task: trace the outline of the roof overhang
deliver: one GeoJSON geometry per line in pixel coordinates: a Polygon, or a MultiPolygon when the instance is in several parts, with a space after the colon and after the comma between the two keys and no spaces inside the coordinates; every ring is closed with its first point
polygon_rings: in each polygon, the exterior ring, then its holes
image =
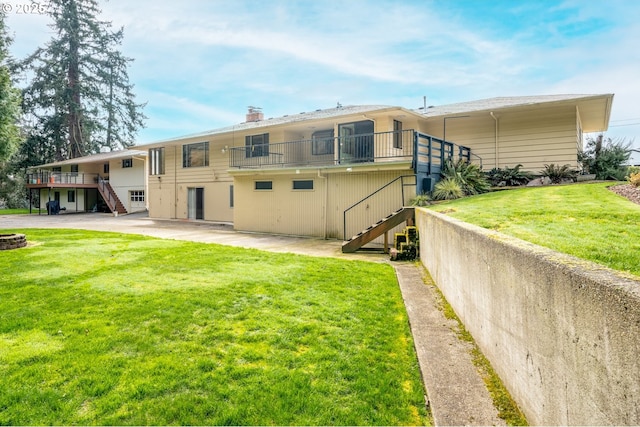
{"type": "Polygon", "coordinates": [[[147,151],[139,150],[120,150],[117,151],[102,153],[55,162],[37,166],[38,168],[47,167],[54,167],[67,165],[99,163],[105,163],[111,160],[117,160],[127,158],[146,158],[147,154],[147,151]]]}
{"type": "Polygon", "coordinates": [[[576,108],[580,117],[584,132],[600,132],[608,129],[614,94],[599,94],[595,95],[552,95],[493,98],[447,105],[431,107],[421,111],[422,116],[430,119],[462,115],[474,115],[504,112],[513,112],[531,110],[549,107],[566,106],[571,106],[576,108]]]}

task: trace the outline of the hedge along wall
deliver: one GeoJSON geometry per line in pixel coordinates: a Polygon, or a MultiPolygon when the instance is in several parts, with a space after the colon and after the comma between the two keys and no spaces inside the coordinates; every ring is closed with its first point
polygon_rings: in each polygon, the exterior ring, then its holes
{"type": "Polygon", "coordinates": [[[458,315],[532,424],[563,425],[640,425],[640,281],[633,277],[488,230],[424,209],[416,209],[416,218],[421,240],[421,260],[448,301],[458,315]]]}

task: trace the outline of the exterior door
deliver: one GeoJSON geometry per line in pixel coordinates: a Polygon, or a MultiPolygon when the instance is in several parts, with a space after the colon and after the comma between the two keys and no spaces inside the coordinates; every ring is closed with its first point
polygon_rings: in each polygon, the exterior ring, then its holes
{"type": "Polygon", "coordinates": [[[338,131],[340,137],[341,157],[340,161],[353,162],[370,162],[374,160],[374,122],[369,120],[343,124],[339,124],[338,131]]]}
{"type": "Polygon", "coordinates": [[[204,188],[188,188],[188,219],[204,220],[204,188]]]}

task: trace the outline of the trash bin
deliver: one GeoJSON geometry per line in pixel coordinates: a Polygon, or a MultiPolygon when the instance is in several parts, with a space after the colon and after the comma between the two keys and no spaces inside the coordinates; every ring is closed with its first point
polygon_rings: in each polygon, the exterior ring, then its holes
{"type": "Polygon", "coordinates": [[[48,215],[55,215],[59,214],[60,208],[59,202],[57,200],[53,200],[46,203],[46,206],[48,215]]]}

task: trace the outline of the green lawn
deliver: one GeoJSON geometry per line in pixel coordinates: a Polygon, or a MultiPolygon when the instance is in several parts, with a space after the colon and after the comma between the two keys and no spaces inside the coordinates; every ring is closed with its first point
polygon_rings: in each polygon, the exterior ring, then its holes
{"type": "MultiPolygon", "coordinates": [[[[11,215],[26,214],[30,214],[29,209],[0,209],[0,215],[11,215]]],[[[32,208],[32,214],[38,214],[39,212],[39,208],[32,208]]],[[[47,213],[47,209],[42,209],[42,213],[47,213]]]]}
{"type": "Polygon", "coordinates": [[[32,244],[27,248],[0,253],[0,425],[78,425],[412,425],[430,423],[425,407],[424,392],[405,310],[392,266],[383,264],[308,257],[130,235],[69,230],[21,230],[32,244]]]}
{"type": "Polygon", "coordinates": [[[526,188],[489,193],[431,206],[436,211],[444,211],[453,217],[490,229],[494,229],[530,242],[601,264],[614,269],[640,276],[640,206],[608,190],[611,183],[596,183],[526,188]]]}

